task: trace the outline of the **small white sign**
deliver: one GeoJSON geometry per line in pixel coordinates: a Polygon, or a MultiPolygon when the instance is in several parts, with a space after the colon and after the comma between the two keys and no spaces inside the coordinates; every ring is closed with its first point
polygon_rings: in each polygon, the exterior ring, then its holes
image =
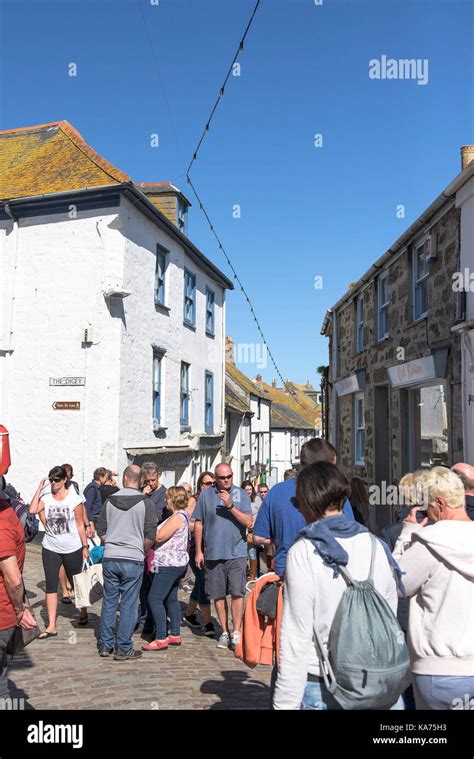
{"type": "Polygon", "coordinates": [[[49,386],[85,386],[85,377],[73,377],[53,378],[49,377],[49,386]]]}

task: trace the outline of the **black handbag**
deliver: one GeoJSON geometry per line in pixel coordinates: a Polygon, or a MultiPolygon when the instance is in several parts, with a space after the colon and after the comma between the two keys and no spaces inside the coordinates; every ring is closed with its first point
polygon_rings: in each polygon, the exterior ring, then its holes
{"type": "Polygon", "coordinates": [[[275,619],[277,614],[277,606],[282,580],[267,583],[262,589],[256,602],[256,609],[258,614],[264,617],[268,617],[270,619],[275,619]]]}
{"type": "MultiPolygon", "coordinates": [[[[13,656],[19,653],[34,640],[40,636],[41,632],[37,623],[34,628],[26,629],[19,626],[15,627],[14,632],[7,645],[6,650],[7,655],[13,656]]],[[[27,602],[27,607],[32,615],[36,619],[35,614],[27,602]]],[[[24,597],[26,600],[26,588],[24,591],[24,597]]]]}

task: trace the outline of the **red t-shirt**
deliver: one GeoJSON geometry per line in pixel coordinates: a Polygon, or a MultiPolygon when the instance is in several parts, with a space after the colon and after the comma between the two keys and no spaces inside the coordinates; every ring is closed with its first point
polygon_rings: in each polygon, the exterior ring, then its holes
{"type": "MultiPolygon", "coordinates": [[[[0,501],[0,560],[4,559],[10,556],[16,556],[20,570],[22,573],[25,557],[25,552],[24,531],[13,509],[10,505],[0,501]]],[[[3,575],[0,570],[0,630],[4,630],[16,625],[16,615],[11,601],[5,587],[3,575]]]]}

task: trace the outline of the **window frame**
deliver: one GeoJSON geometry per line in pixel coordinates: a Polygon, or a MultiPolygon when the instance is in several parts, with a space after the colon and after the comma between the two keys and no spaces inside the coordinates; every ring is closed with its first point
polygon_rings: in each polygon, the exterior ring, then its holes
{"type": "Polygon", "coordinates": [[[154,291],[154,303],[158,306],[166,306],[166,280],[167,258],[169,251],[161,245],[157,244],[156,247],[155,280],[154,291]],[[162,260],[162,275],[160,280],[159,273],[159,261],[162,260]],[[160,297],[159,292],[162,291],[162,298],[160,297]],[[161,281],[159,286],[157,286],[158,281],[161,281]]]}
{"type": "Polygon", "coordinates": [[[364,351],[364,333],[365,321],[364,294],[359,294],[356,299],[356,308],[355,331],[355,338],[356,336],[355,345],[356,353],[360,353],[364,351]]]}
{"type": "Polygon", "coordinates": [[[430,240],[428,237],[413,245],[412,254],[412,320],[416,321],[425,317],[428,315],[428,291],[429,269],[430,240]],[[426,311],[417,313],[417,296],[420,291],[425,288],[426,311]],[[419,266],[420,250],[421,256],[425,256],[424,264],[426,269],[423,274],[419,277],[419,266]]]}
{"type": "Polygon", "coordinates": [[[354,426],[353,457],[355,466],[365,466],[365,393],[362,391],[354,394],[354,414],[353,412],[354,426]],[[358,440],[359,438],[358,433],[362,431],[363,448],[361,457],[358,456],[358,440]],[[359,401],[362,401],[362,417],[360,420],[358,417],[359,401]]]}
{"type": "Polygon", "coordinates": [[[188,326],[192,327],[196,327],[196,275],[185,267],[183,276],[184,286],[183,309],[183,323],[188,326]],[[187,301],[191,301],[192,319],[187,319],[186,312],[187,301]],[[187,278],[190,278],[193,284],[191,291],[191,295],[187,295],[187,278]]]}
{"type": "Polygon", "coordinates": [[[190,429],[189,417],[190,397],[189,387],[190,371],[191,365],[186,362],[182,361],[180,369],[180,426],[182,431],[186,431],[190,429]],[[185,415],[183,415],[183,410],[185,410],[185,415]]]}
{"type": "Polygon", "coordinates": [[[389,283],[389,271],[387,270],[381,273],[377,279],[377,331],[378,341],[386,339],[389,335],[389,306],[390,302],[389,283]],[[381,324],[382,313],[386,313],[386,330],[382,335],[381,324]],[[382,304],[381,299],[382,283],[386,281],[386,299],[382,304]]]}
{"type": "Polygon", "coordinates": [[[206,335],[213,337],[215,337],[215,291],[210,288],[211,287],[206,286],[206,306],[205,327],[206,335]],[[211,304],[211,308],[209,308],[209,296],[212,296],[211,304]],[[208,319],[212,320],[211,321],[211,327],[208,327],[208,319]]]}
{"type": "Polygon", "coordinates": [[[204,377],[204,427],[206,433],[213,433],[214,429],[214,374],[206,369],[204,377]],[[211,389],[208,397],[208,387],[211,389]],[[210,380],[210,384],[208,384],[208,380],[210,380]],[[208,412],[210,418],[208,419],[208,412]]]}
{"type": "Polygon", "coordinates": [[[152,399],[153,425],[154,429],[160,428],[163,426],[162,421],[162,406],[163,376],[162,370],[163,366],[163,359],[165,355],[165,352],[157,349],[153,349],[152,389],[152,399]],[[156,379],[156,369],[157,363],[159,368],[158,373],[158,382],[156,379]],[[158,416],[156,416],[156,402],[158,399],[158,416]]]}

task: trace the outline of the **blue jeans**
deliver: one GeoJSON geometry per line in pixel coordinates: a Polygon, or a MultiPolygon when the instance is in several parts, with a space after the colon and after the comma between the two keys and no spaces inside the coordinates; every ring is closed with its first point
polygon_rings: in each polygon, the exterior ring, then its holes
{"type": "Polygon", "coordinates": [[[466,677],[420,675],[413,673],[416,706],[418,710],[447,710],[470,709],[474,708],[474,677],[464,676],[466,677]]]}
{"type": "MultiPolygon", "coordinates": [[[[342,708],[327,689],[324,682],[307,682],[303,698],[300,709],[305,710],[342,710],[342,708]]],[[[403,698],[400,696],[396,703],[392,706],[390,710],[404,710],[403,698]]]]}
{"type": "Polygon", "coordinates": [[[195,583],[191,594],[190,599],[199,605],[200,608],[210,605],[210,600],[205,591],[205,572],[204,568],[198,568],[195,562],[195,548],[192,545],[189,556],[189,565],[195,577],[195,583]]]}
{"type": "Polygon", "coordinates": [[[139,623],[146,629],[153,628],[153,623],[151,613],[148,606],[148,597],[153,578],[153,574],[145,569],[143,575],[143,577],[139,595],[140,603],[139,623]]]}
{"type": "Polygon", "coordinates": [[[115,647],[116,651],[127,652],[133,647],[132,636],[137,620],[138,599],[144,567],[143,562],[138,562],[122,560],[104,560],[103,567],[104,590],[100,626],[100,636],[99,643],[110,648],[115,647]],[[120,600],[120,617],[116,640],[114,633],[119,602],[120,600]]]}
{"type": "Polygon", "coordinates": [[[182,567],[157,567],[148,597],[148,605],[153,617],[155,624],[155,639],[164,641],[167,637],[167,615],[170,619],[170,635],[179,637],[180,631],[181,608],[178,599],[179,580],[186,574],[187,566],[182,567]]]}

